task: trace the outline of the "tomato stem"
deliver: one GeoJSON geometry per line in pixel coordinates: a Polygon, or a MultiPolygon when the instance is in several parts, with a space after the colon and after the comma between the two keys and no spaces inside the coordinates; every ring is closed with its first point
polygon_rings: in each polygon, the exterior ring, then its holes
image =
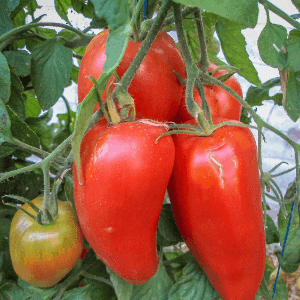
{"type": "MultiPolygon", "coordinates": [[[[155,38],[161,27],[169,9],[172,3],[172,0],[164,0],[161,6],[157,16],[154,21],[152,26],[141,46],[138,51],[130,66],[125,73],[122,78],[119,85],[117,85],[112,94],[113,100],[118,99],[117,95],[121,92],[126,93],[131,82],[136,72],[143,60],[151,46],[155,38]]],[[[139,1],[139,3],[141,2],[143,1],[139,1]]]]}
{"type": "MultiPolygon", "coordinates": [[[[39,208],[30,201],[30,200],[20,196],[14,195],[6,195],[2,197],[8,197],[22,202],[27,204],[37,213],[39,212],[39,208]]],[[[17,208],[19,208],[18,205],[17,208]]]]}
{"type": "Polygon", "coordinates": [[[197,78],[195,82],[196,88],[201,98],[202,102],[202,108],[208,121],[208,124],[211,125],[213,124],[212,118],[208,104],[206,98],[203,84],[199,78],[197,78]]]}
{"type": "Polygon", "coordinates": [[[32,28],[39,27],[48,26],[55,27],[59,27],[67,29],[75,33],[81,37],[84,38],[88,37],[85,34],[79,30],[74,28],[74,27],[64,24],[60,23],[48,22],[43,22],[39,23],[31,23],[21,26],[15,28],[7,32],[0,36],[0,53],[3,49],[3,45],[6,45],[5,41],[11,37],[12,36],[28,31],[32,28]]]}
{"type": "MultiPolygon", "coordinates": [[[[109,124],[111,121],[110,117],[101,98],[102,94],[99,85],[94,77],[90,76],[90,80],[93,82],[97,92],[97,97],[100,108],[106,119],[109,124]]],[[[110,87],[112,83],[112,81],[108,87],[108,92],[110,91],[110,87]]],[[[109,94],[110,96],[110,93],[109,94]]]]}
{"type": "Polygon", "coordinates": [[[105,278],[98,276],[96,276],[92,274],[90,274],[84,270],[80,272],[80,276],[81,275],[87,278],[88,278],[104,283],[109,285],[113,287],[113,285],[111,281],[105,278]]]}
{"type": "Polygon", "coordinates": [[[195,21],[198,34],[199,41],[200,47],[200,51],[201,55],[200,60],[198,63],[199,67],[201,71],[206,72],[206,71],[210,65],[210,63],[208,57],[204,31],[202,18],[201,11],[202,10],[198,9],[194,12],[194,19],[195,21]]]}
{"type": "MultiPolygon", "coordinates": [[[[187,72],[187,76],[185,98],[186,106],[188,111],[199,123],[206,135],[211,135],[211,127],[212,121],[208,106],[206,100],[202,83],[198,78],[199,72],[201,72],[193,60],[186,39],[184,32],[181,12],[180,8],[180,4],[174,3],[173,4],[175,23],[176,29],[186,68],[187,72]],[[196,81],[196,87],[199,93],[202,98],[202,108],[205,110],[203,111],[197,103],[193,100],[193,92],[195,83],[196,81]],[[205,117],[205,113],[209,120],[208,122],[205,117]]],[[[201,14],[198,23],[199,27],[201,27],[201,14]]],[[[201,36],[201,28],[198,29],[201,36]]],[[[198,17],[200,16],[196,14],[198,17]]]]}
{"type": "Polygon", "coordinates": [[[300,151],[300,145],[295,142],[279,130],[275,128],[263,120],[261,118],[245,100],[229,87],[223,83],[219,80],[211,76],[200,71],[198,72],[201,72],[200,77],[203,77],[209,79],[214,85],[218,85],[219,86],[229,93],[239,101],[242,105],[251,115],[256,123],[257,123],[258,127],[262,129],[264,127],[268,129],[276,134],[289,143],[295,150],[300,151]]]}

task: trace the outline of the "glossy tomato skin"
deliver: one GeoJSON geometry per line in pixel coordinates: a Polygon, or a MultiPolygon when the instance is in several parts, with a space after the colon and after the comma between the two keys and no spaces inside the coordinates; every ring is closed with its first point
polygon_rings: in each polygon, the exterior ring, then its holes
{"type": "MultiPolygon", "coordinates": [[[[173,171],[168,188],[172,208],[177,226],[192,253],[223,300],[253,300],[261,282],[264,273],[266,256],[264,227],[261,200],[260,183],[255,141],[251,132],[248,128],[233,126],[226,126],[216,130],[210,137],[199,137],[185,134],[173,135],[176,153],[173,171]]],[[[196,123],[186,122],[192,125],[196,123]]]]}
{"type": "MultiPolygon", "coordinates": [[[[136,115],[136,119],[145,118],[160,121],[172,121],[178,111],[182,96],[184,86],[180,84],[173,70],[183,77],[185,73],[185,68],[183,60],[172,38],[167,33],[160,31],[157,36],[151,47],[136,73],[129,87],[129,93],[135,101],[136,115]]],[[[106,58],[105,51],[106,42],[109,31],[105,30],[94,37],[87,47],[82,60],[79,71],[78,84],[78,102],[80,103],[88,93],[93,85],[92,81],[87,76],[92,76],[97,79],[101,75],[106,58]]],[[[142,43],[129,40],[123,59],[117,69],[118,77],[122,77],[132,62],[142,43]]],[[[106,91],[102,96],[103,103],[106,99],[106,91]]],[[[95,109],[99,108],[98,104],[95,109]]]]}
{"type": "MultiPolygon", "coordinates": [[[[59,201],[58,206],[59,212],[54,224],[45,226],[41,226],[34,220],[22,211],[18,210],[12,219],[9,240],[10,253],[14,269],[18,276],[25,281],[37,287],[51,287],[57,283],[65,276],[69,273],[79,259],[83,249],[84,238],[78,222],[77,216],[73,211],[70,202],[63,202],[59,201]]],[[[44,197],[39,197],[31,201],[39,208],[42,207],[44,197]]],[[[27,203],[21,207],[33,215],[37,215],[34,211],[27,203]]]]}
{"type": "Polygon", "coordinates": [[[147,281],[155,274],[158,264],[158,259],[156,245],[156,231],[164,196],[174,163],[175,151],[173,141],[170,136],[163,137],[155,143],[157,137],[166,132],[165,127],[137,122],[122,123],[109,127],[103,122],[99,122],[87,132],[81,144],[81,167],[82,185],[78,184],[77,170],[75,164],[73,170],[75,204],[80,224],[86,239],[97,255],[105,264],[124,279],[133,284],[141,284],[147,281]]]}
{"type": "MultiPolygon", "coordinates": [[[[204,85],[204,90],[206,98],[212,117],[213,121],[217,118],[223,118],[231,120],[235,120],[239,121],[241,116],[242,106],[237,99],[232,96],[225,90],[218,86],[204,85]]],[[[184,123],[192,118],[187,109],[185,104],[184,93],[180,108],[175,119],[174,119],[176,123],[184,123]]],[[[232,76],[223,83],[236,92],[239,96],[243,97],[241,86],[235,78],[232,76]]],[[[199,95],[199,94],[195,87],[193,93],[194,101],[202,107],[202,100],[199,95]]],[[[217,70],[213,75],[214,79],[228,73],[227,71],[223,70],[217,70]]],[[[216,64],[211,64],[207,71],[211,71],[217,68],[216,64]]]]}

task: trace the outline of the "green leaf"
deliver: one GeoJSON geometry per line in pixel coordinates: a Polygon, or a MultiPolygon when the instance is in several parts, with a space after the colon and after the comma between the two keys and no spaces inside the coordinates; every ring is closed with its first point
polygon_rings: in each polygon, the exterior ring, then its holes
{"type": "Polygon", "coordinates": [[[0,100],[0,143],[2,143],[4,141],[5,137],[11,138],[12,134],[11,133],[11,123],[5,104],[0,100]]]}
{"type": "Polygon", "coordinates": [[[250,82],[258,86],[261,83],[258,77],[258,74],[251,61],[246,50],[246,44],[245,39],[241,31],[244,27],[243,25],[233,21],[223,18],[219,18],[216,27],[216,31],[220,40],[223,52],[227,61],[231,65],[243,70],[238,73],[250,82]]]}
{"type": "Polygon", "coordinates": [[[7,0],[0,0],[0,36],[8,31],[12,29],[12,22],[9,16],[10,12],[9,6],[8,5],[7,0]]]}
{"type": "Polygon", "coordinates": [[[71,80],[72,80],[76,83],[78,83],[79,67],[78,67],[74,65],[72,65],[71,80]]]}
{"type": "Polygon", "coordinates": [[[93,28],[108,28],[108,26],[107,22],[105,18],[101,18],[101,19],[96,16],[98,15],[95,15],[90,23],[90,26],[93,28]]]}
{"type": "MultiPolygon", "coordinates": [[[[288,273],[292,273],[299,267],[300,263],[300,236],[299,217],[298,213],[294,213],[290,226],[289,231],[288,237],[286,241],[284,253],[283,257],[280,257],[280,264],[284,272],[288,273]]],[[[285,215],[284,214],[281,208],[278,215],[278,222],[280,238],[280,243],[282,247],[285,240],[286,232],[289,220],[290,211],[292,205],[286,205],[286,209],[289,214],[285,215]]]]}
{"type": "Polygon", "coordinates": [[[195,260],[193,263],[189,263],[185,266],[183,270],[183,274],[180,279],[177,283],[173,285],[169,293],[169,300],[193,299],[202,300],[220,299],[217,293],[209,281],[204,272],[197,263],[195,260]]]}
{"type": "Polygon", "coordinates": [[[107,272],[108,272],[110,276],[110,280],[111,280],[116,294],[118,298],[118,300],[130,300],[133,292],[133,285],[129,283],[123,279],[115,273],[109,268],[107,266],[107,272]]]}
{"type": "Polygon", "coordinates": [[[257,24],[258,16],[258,0],[221,0],[223,1],[217,0],[175,0],[175,2],[182,3],[186,5],[195,6],[205,10],[243,24],[248,27],[253,27],[257,24]]]}
{"type": "Polygon", "coordinates": [[[9,65],[13,67],[18,77],[19,76],[26,76],[30,74],[31,59],[31,55],[27,52],[23,50],[19,50],[15,51],[9,51],[3,52],[4,55],[9,65]]]}
{"type": "Polygon", "coordinates": [[[12,136],[20,141],[30,145],[34,147],[38,148],[40,144],[40,141],[38,137],[34,131],[24,122],[22,122],[15,112],[8,106],[7,105],[7,109],[11,122],[11,128],[12,136]]]}
{"type": "Polygon", "coordinates": [[[23,97],[23,85],[22,83],[13,70],[11,72],[11,93],[10,98],[7,104],[18,116],[21,120],[21,121],[25,121],[26,116],[25,109],[25,105],[23,97]]]}
{"type": "Polygon", "coordinates": [[[84,8],[85,4],[84,0],[71,0],[71,4],[74,10],[79,13],[82,13],[84,8]]]}
{"type": "Polygon", "coordinates": [[[22,94],[25,96],[25,105],[26,117],[28,118],[32,117],[35,118],[40,114],[41,110],[41,108],[35,95],[32,91],[27,91],[22,94]]]}
{"type": "Polygon", "coordinates": [[[288,73],[288,80],[287,85],[286,98],[284,107],[290,118],[295,122],[297,121],[300,115],[300,84],[299,80],[300,76],[300,72],[297,73],[290,71],[288,73]]]}
{"type": "Polygon", "coordinates": [[[12,11],[18,6],[20,0],[8,0],[7,3],[8,8],[11,12],[12,11]]]}
{"type": "Polygon", "coordinates": [[[68,201],[71,203],[74,210],[75,212],[76,210],[74,202],[74,196],[73,185],[73,181],[72,177],[68,176],[67,176],[65,180],[64,188],[64,192],[67,200],[68,201]]]}
{"type": "Polygon", "coordinates": [[[6,298],[3,299],[7,299],[22,300],[20,299],[26,300],[31,299],[30,296],[30,295],[27,290],[24,290],[15,283],[5,283],[4,285],[0,286],[0,295],[2,295],[6,298]]]}
{"type": "Polygon", "coordinates": [[[158,244],[165,247],[177,244],[184,241],[177,227],[175,222],[174,217],[171,206],[170,204],[164,204],[161,210],[161,212],[158,224],[157,233],[157,244],[158,244]]]}
{"type": "Polygon", "coordinates": [[[112,71],[118,66],[122,59],[126,50],[131,30],[130,31],[131,27],[129,25],[125,25],[115,30],[110,29],[106,44],[105,52],[106,56],[106,60],[103,66],[103,72],[107,72],[108,73],[112,71]]]}
{"type": "Polygon", "coordinates": [[[93,18],[93,6],[91,2],[92,1],[78,0],[71,0],[72,6],[76,12],[81,13],[87,18],[93,18]]]}
{"type": "Polygon", "coordinates": [[[31,79],[40,105],[43,110],[47,110],[55,104],[63,92],[64,88],[70,79],[72,68],[72,50],[65,48],[57,39],[51,39],[35,46],[32,52],[31,79]]]}
{"type": "Polygon", "coordinates": [[[99,299],[99,300],[103,299],[112,300],[114,299],[117,300],[112,287],[108,285],[87,285],[78,288],[74,288],[64,293],[62,300],[95,300],[99,299]]]}
{"type": "MultiPolygon", "coordinates": [[[[10,253],[9,252],[7,248],[7,251],[4,251],[0,252],[0,271],[2,279],[3,279],[3,275],[7,276],[9,278],[17,280],[17,277],[12,265],[10,253]]],[[[1,291],[3,284],[1,281],[1,277],[0,280],[0,294],[1,296],[1,291]]],[[[15,298],[11,298],[9,299],[18,300],[15,298]]]]}
{"type": "Polygon", "coordinates": [[[246,101],[252,106],[256,106],[264,104],[261,102],[264,100],[272,100],[278,105],[282,105],[282,94],[280,93],[275,94],[274,96],[270,96],[269,93],[270,89],[276,86],[280,86],[280,79],[279,77],[268,80],[267,82],[266,82],[256,87],[252,86],[249,87],[246,97],[246,101]]]}
{"type": "Polygon", "coordinates": [[[0,229],[1,227],[0,234],[0,253],[1,251],[5,251],[8,249],[9,243],[9,239],[8,241],[9,236],[11,221],[10,219],[6,218],[1,218],[0,221],[0,229]]]}
{"type": "Polygon", "coordinates": [[[300,37],[298,37],[290,36],[287,42],[287,50],[288,54],[287,61],[287,65],[289,69],[295,72],[299,72],[300,70],[300,59],[299,61],[300,53],[300,37]]]}
{"type": "Polygon", "coordinates": [[[264,62],[272,67],[282,70],[286,67],[286,58],[283,52],[281,51],[286,44],[287,38],[287,29],[280,25],[272,24],[269,20],[261,33],[258,40],[258,44],[259,52],[261,57],[264,62]]]}
{"type": "MultiPolygon", "coordinates": [[[[53,287],[45,289],[36,287],[26,282],[19,278],[18,282],[18,286],[21,287],[24,292],[28,293],[28,298],[20,298],[20,300],[26,299],[31,300],[51,299],[54,299],[54,296],[58,293],[59,287],[59,285],[54,285],[53,287]]],[[[14,300],[18,298],[13,298],[14,300]]]]}
{"type": "Polygon", "coordinates": [[[40,143],[44,149],[48,149],[48,148],[52,143],[54,136],[54,124],[48,125],[48,123],[51,119],[53,114],[52,108],[37,118],[28,118],[27,117],[26,122],[30,128],[31,129],[35,132],[40,139],[40,143]]]}
{"type": "MultiPolygon", "coordinates": [[[[44,185],[43,176],[42,171],[38,171],[41,173],[36,172],[22,173],[17,176],[4,181],[0,182],[0,197],[7,195],[17,195],[22,196],[28,199],[33,199],[42,194],[43,193],[44,185]]],[[[0,151],[3,149],[1,144],[0,151]]],[[[15,151],[14,154],[15,155],[17,151],[15,151]]]]}
{"type": "Polygon", "coordinates": [[[37,27],[36,30],[38,34],[48,39],[51,39],[56,37],[57,35],[56,31],[54,29],[42,28],[37,27]]]}
{"type": "Polygon", "coordinates": [[[12,154],[17,148],[17,146],[11,145],[12,144],[6,142],[2,142],[3,140],[0,134],[0,146],[1,144],[0,151],[0,158],[3,158],[8,156],[12,154]]]}
{"type": "Polygon", "coordinates": [[[69,41],[77,37],[77,34],[71,31],[66,29],[63,29],[56,35],[61,36],[63,37],[69,41]]]}
{"type": "Polygon", "coordinates": [[[204,25],[208,26],[206,27],[211,27],[215,25],[216,25],[217,22],[219,17],[218,15],[210,12],[205,11],[203,12],[202,13],[202,18],[204,25]]]}
{"type": "Polygon", "coordinates": [[[105,1],[91,0],[94,6],[96,15],[97,15],[99,19],[106,19],[109,26],[111,30],[116,30],[120,27],[126,26],[130,21],[130,5],[128,0],[109,0],[105,1]]]}
{"type": "Polygon", "coordinates": [[[290,31],[289,34],[289,38],[292,37],[300,37],[300,30],[294,29],[290,31]]]}
{"type": "Polygon", "coordinates": [[[72,7],[71,0],[55,0],[55,8],[59,16],[69,24],[70,24],[70,22],[67,16],[68,12],[68,8],[72,7]]]}
{"type": "Polygon", "coordinates": [[[168,294],[170,289],[172,285],[172,282],[165,269],[163,265],[162,259],[161,258],[158,268],[157,272],[155,274],[149,281],[144,284],[140,285],[136,285],[133,287],[133,291],[132,296],[129,300],[168,300],[168,294]]]}
{"type": "Polygon", "coordinates": [[[1,52],[0,54],[0,100],[1,100],[5,103],[7,103],[9,99],[10,95],[10,87],[11,83],[10,74],[10,70],[7,61],[5,57],[1,52]]]}
{"type": "Polygon", "coordinates": [[[279,233],[273,220],[269,215],[267,215],[266,230],[265,229],[266,237],[266,243],[269,244],[278,243],[279,241],[279,233]]]}
{"type": "Polygon", "coordinates": [[[32,0],[34,1],[30,1],[27,7],[28,11],[29,14],[32,15],[33,15],[37,8],[39,7],[36,0],[32,0]]]}
{"type": "Polygon", "coordinates": [[[23,10],[23,7],[27,6],[31,2],[34,0],[20,0],[18,5],[12,12],[11,11],[10,17],[12,21],[16,15],[22,10],[23,10]]]}
{"type": "Polygon", "coordinates": [[[292,0],[292,1],[296,8],[300,11],[300,0],[292,0]]]}
{"type": "MultiPolygon", "coordinates": [[[[25,10],[20,10],[18,14],[13,18],[15,19],[12,19],[13,24],[13,28],[16,28],[20,26],[25,25],[25,21],[26,15],[24,11],[25,10]]],[[[18,46],[19,45],[21,41],[17,41],[18,46]]]]}

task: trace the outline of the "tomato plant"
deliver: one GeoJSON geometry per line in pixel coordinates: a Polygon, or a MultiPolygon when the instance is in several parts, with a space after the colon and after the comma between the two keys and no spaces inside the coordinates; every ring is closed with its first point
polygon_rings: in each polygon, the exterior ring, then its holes
{"type": "MultiPolygon", "coordinates": [[[[216,85],[204,85],[204,91],[205,95],[213,120],[217,118],[223,118],[231,120],[238,120],[239,122],[241,116],[242,106],[236,98],[235,98],[222,88],[216,85]]],[[[179,123],[183,123],[187,121],[192,118],[192,117],[186,109],[185,100],[183,96],[180,108],[174,120],[179,123]]],[[[241,86],[235,78],[232,76],[223,83],[228,86],[240,96],[243,97],[241,86]]],[[[196,88],[194,88],[193,95],[194,101],[202,107],[202,100],[196,88]]],[[[217,78],[228,73],[227,71],[223,70],[217,70],[211,75],[215,78],[217,78]]],[[[207,71],[209,72],[217,68],[216,64],[211,64],[207,71]]]]}
{"type": "MultiPolygon", "coordinates": [[[[244,299],[252,300],[256,294],[262,279],[265,267],[265,238],[261,198],[260,182],[255,141],[251,132],[248,128],[233,126],[224,126],[214,131],[210,137],[203,137],[181,134],[173,136],[176,151],[173,171],[168,187],[169,195],[177,226],[192,253],[223,300],[244,299]]],[[[196,123],[191,121],[187,123],[196,123]]]]}
{"type": "MultiPolygon", "coordinates": [[[[184,86],[179,81],[174,72],[183,77],[185,73],[184,63],[180,53],[171,37],[165,32],[161,31],[158,34],[146,56],[137,71],[129,87],[128,91],[135,101],[136,117],[138,119],[145,118],[160,121],[172,121],[177,113],[180,104],[184,86]]],[[[93,82],[87,76],[92,76],[97,79],[101,75],[106,57],[105,52],[106,42],[109,31],[105,30],[95,36],[86,49],[80,66],[78,80],[78,102],[81,102],[93,86],[93,82]]],[[[129,40],[127,48],[123,58],[117,69],[118,76],[122,77],[137,53],[142,43],[129,40]]],[[[102,96],[102,101],[106,101],[106,91],[102,96]]],[[[99,109],[99,104],[97,104],[95,110],[99,109]]]]}
{"type": "MultiPolygon", "coordinates": [[[[279,279],[297,270],[300,264],[298,237],[300,233],[298,208],[300,199],[299,127],[297,121],[300,116],[300,65],[297,61],[300,55],[299,22],[300,1],[293,1],[282,10],[269,0],[242,0],[232,9],[233,1],[205,0],[98,1],[94,0],[55,0],[55,5],[49,8],[38,0],[0,1],[0,197],[11,197],[10,202],[0,202],[0,299],[56,299],[141,299],[145,300],[178,299],[219,299],[232,297],[282,300],[296,297],[279,279]],[[70,258],[76,258],[62,246],[52,256],[48,254],[54,244],[42,250],[36,246],[27,248],[34,254],[51,260],[27,261],[27,270],[8,249],[11,224],[18,202],[36,198],[44,195],[44,205],[55,220],[57,199],[71,203],[78,212],[80,225],[86,237],[83,251],[74,268],[67,274],[65,264],[71,268],[70,258]],[[257,161],[252,137],[247,130],[232,126],[220,128],[204,118],[206,113],[194,101],[202,106],[202,102],[195,87],[199,80],[204,84],[205,93],[215,124],[220,116],[229,120],[240,120],[242,106],[242,122],[251,124],[257,137],[257,156],[260,179],[260,195],[258,189],[257,161]],[[54,284],[46,288],[32,287],[38,283],[25,279],[26,270],[39,271],[34,265],[43,262],[44,284],[54,284]],[[104,118],[99,122],[100,112],[95,114],[97,96],[90,76],[97,79],[100,104],[110,97],[116,104],[116,109],[110,100],[101,107],[104,118]],[[244,93],[244,100],[236,79],[227,75],[222,71],[215,72],[215,64],[228,70],[237,70],[244,93]],[[77,181],[76,165],[80,165],[82,157],[82,186],[77,181]],[[188,235],[196,224],[199,228],[200,238],[188,235]],[[273,265],[267,256],[264,276],[261,281],[266,251],[275,261],[273,265]],[[264,216],[265,242],[269,248],[263,246],[262,211],[264,216]],[[197,141],[193,155],[185,148],[197,141]],[[198,121],[197,125],[183,124],[192,117],[198,121]],[[131,99],[135,101],[137,116],[134,120],[131,99]],[[277,221],[273,205],[281,206],[277,221]],[[248,34],[254,29],[261,33],[259,37],[248,34]],[[198,137],[181,135],[189,131],[193,131],[198,137]],[[172,138],[166,135],[177,134],[176,130],[185,130],[172,138]],[[112,84],[110,93],[102,87],[112,84]],[[209,73],[197,72],[208,67],[209,73]],[[168,126],[154,123],[168,121],[168,126]],[[162,197],[168,185],[172,204],[168,192],[162,197]],[[273,276],[280,270],[284,275],[273,276]],[[274,14],[279,17],[274,25],[274,14]],[[46,22],[47,13],[52,22],[46,22]]],[[[50,230],[55,226],[44,208],[37,216],[37,230],[50,230]]],[[[25,233],[14,242],[22,242],[25,233]]],[[[71,246],[69,238],[63,246],[71,246]]],[[[72,221],[63,226],[66,231],[72,221]]]]}
{"type": "MultiPolygon", "coordinates": [[[[69,202],[63,202],[59,201],[58,206],[59,212],[54,224],[42,226],[21,210],[17,211],[12,220],[9,238],[9,245],[10,253],[14,269],[20,278],[33,285],[40,287],[49,287],[53,286],[69,273],[79,259],[83,249],[83,235],[78,223],[77,216],[73,211],[69,202]]],[[[39,197],[31,201],[39,208],[42,207],[44,197],[39,197]]],[[[27,204],[23,204],[22,208],[31,214],[36,215],[35,211],[27,204]]]]}
{"type": "Polygon", "coordinates": [[[82,186],[78,182],[77,173],[75,163],[73,172],[74,180],[74,197],[80,225],[87,240],[97,255],[113,270],[123,278],[131,283],[138,284],[146,282],[155,274],[158,264],[158,259],[156,245],[156,231],[160,213],[169,179],[173,168],[175,152],[172,138],[168,136],[161,139],[155,144],[155,140],[167,130],[160,124],[135,122],[121,123],[108,128],[106,122],[99,122],[86,133],[81,145],[81,170],[82,186]]]}

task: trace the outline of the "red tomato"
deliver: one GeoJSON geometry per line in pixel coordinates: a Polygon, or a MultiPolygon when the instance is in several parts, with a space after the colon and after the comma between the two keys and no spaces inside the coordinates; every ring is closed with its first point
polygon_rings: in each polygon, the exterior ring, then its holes
{"type": "MultiPolygon", "coordinates": [[[[175,147],[175,162],[168,188],[172,208],[177,226],[190,250],[223,300],[253,300],[262,280],[265,267],[266,254],[260,183],[255,140],[250,130],[244,127],[226,126],[216,130],[210,137],[200,137],[183,134],[173,135],[175,147]]],[[[191,124],[194,122],[185,122],[191,124]]]]}
{"type": "MultiPolygon", "coordinates": [[[[207,102],[210,109],[213,121],[217,118],[225,118],[231,120],[238,120],[239,122],[241,116],[242,106],[236,99],[223,89],[220,87],[215,85],[215,86],[204,85],[204,90],[207,102]]],[[[185,97],[185,93],[181,102],[181,106],[174,120],[177,123],[184,123],[192,118],[187,110],[184,97],[185,97]]],[[[236,92],[239,96],[243,97],[242,91],[240,86],[237,80],[232,76],[223,83],[236,92]]],[[[202,107],[202,100],[199,95],[195,87],[193,93],[194,101],[202,107]]],[[[216,78],[228,73],[227,71],[223,70],[219,70],[214,73],[212,77],[216,78]]],[[[207,70],[208,72],[213,70],[218,67],[212,63],[207,70]]]]}
{"type": "Polygon", "coordinates": [[[162,125],[151,125],[139,122],[120,123],[109,128],[104,122],[100,122],[87,132],[81,144],[81,166],[82,186],[78,182],[77,173],[75,163],[73,172],[74,180],[74,193],[76,209],[81,227],[88,242],[100,259],[115,272],[129,282],[135,284],[140,284],[146,282],[155,274],[158,264],[158,259],[156,247],[156,232],[160,213],[165,193],[174,163],[175,151],[173,142],[170,136],[163,137],[155,144],[156,138],[166,131],[162,125]]]}
{"type": "MultiPolygon", "coordinates": [[[[183,78],[185,73],[185,68],[183,60],[172,38],[167,33],[160,31],[157,36],[151,47],[136,73],[129,87],[129,93],[135,101],[136,115],[136,119],[146,118],[161,121],[172,121],[177,113],[180,105],[184,87],[179,81],[173,71],[177,72],[183,78]]],[[[92,81],[87,77],[90,76],[97,78],[101,75],[106,58],[105,51],[106,41],[109,31],[105,30],[94,37],[87,47],[82,60],[79,72],[78,83],[78,102],[80,103],[88,93],[93,85],[92,81]]],[[[129,40],[127,49],[123,59],[117,69],[118,77],[122,77],[132,62],[142,43],[129,40]]],[[[106,91],[102,96],[102,101],[106,101],[106,91]]],[[[95,109],[99,108],[98,104],[95,109]]]]}

